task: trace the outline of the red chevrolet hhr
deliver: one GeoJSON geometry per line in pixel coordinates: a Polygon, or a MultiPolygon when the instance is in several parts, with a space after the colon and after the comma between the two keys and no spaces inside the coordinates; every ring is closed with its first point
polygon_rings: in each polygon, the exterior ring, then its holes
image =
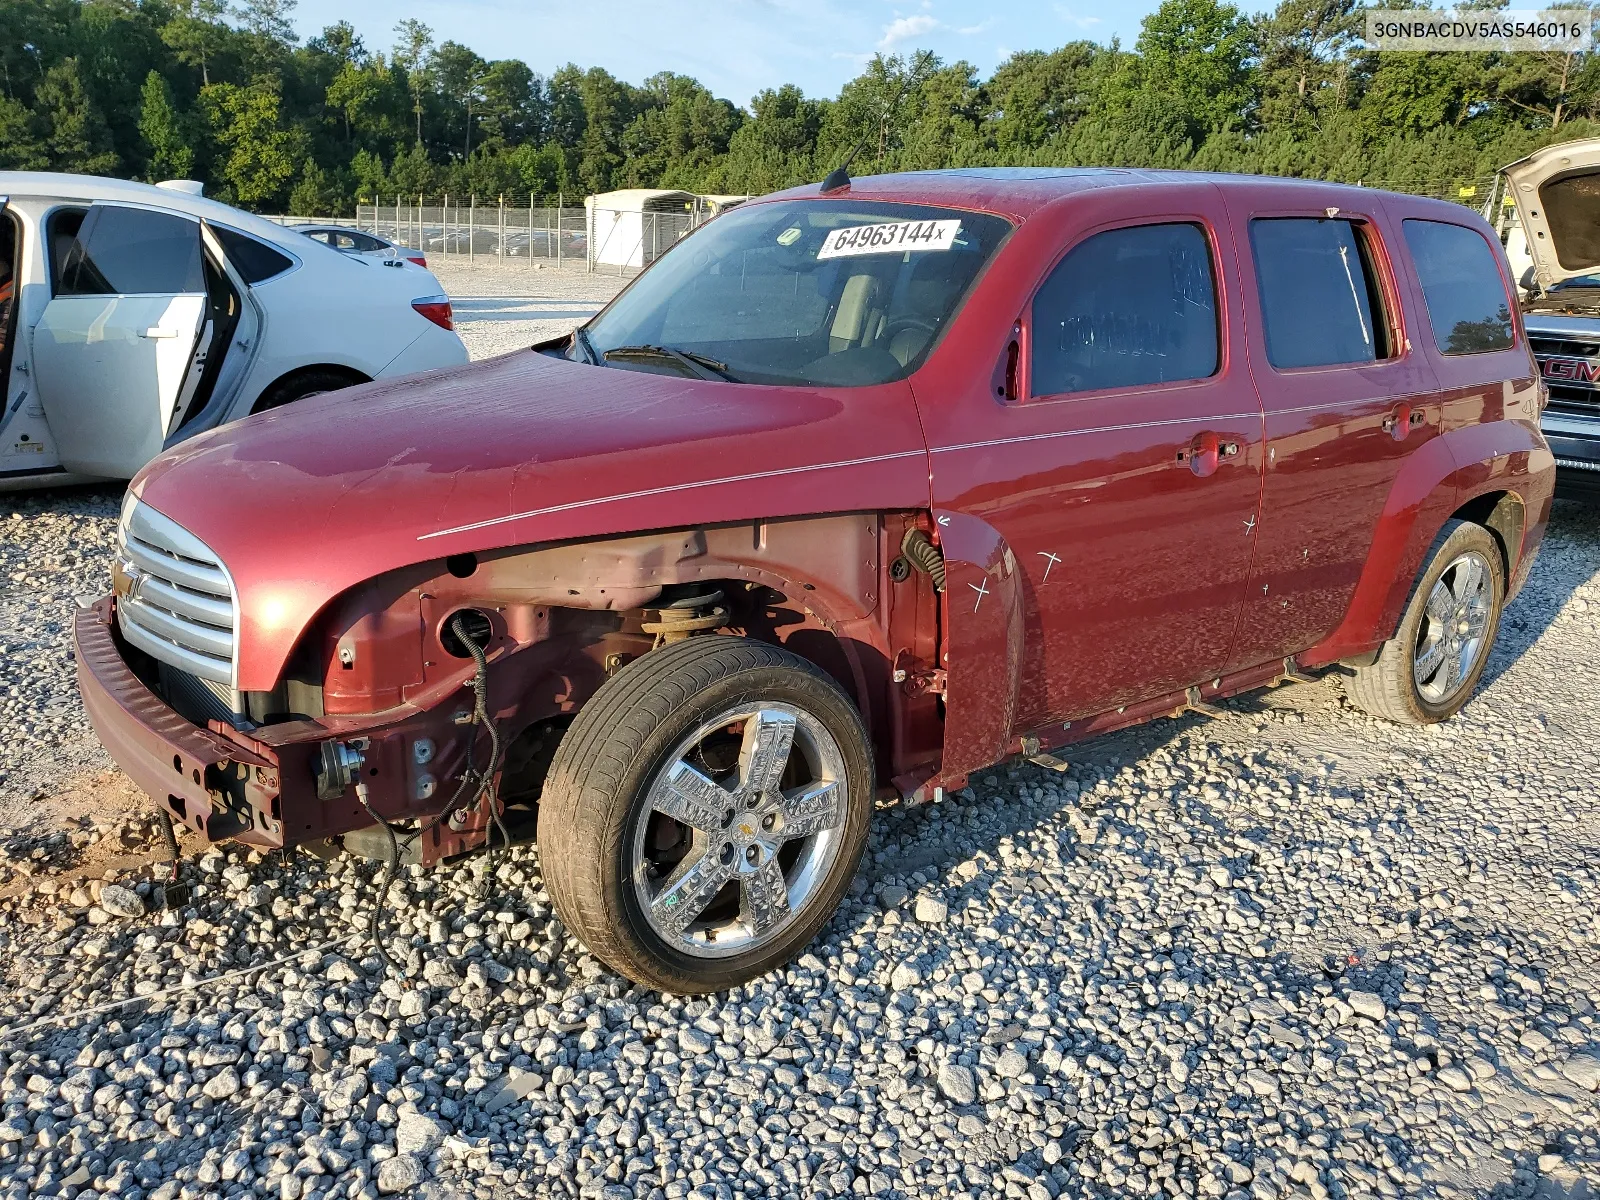
{"type": "Polygon", "coordinates": [[[834,909],[858,866],[875,795],[929,796],[1012,754],[1049,762],[1063,744],[1338,664],[1353,702],[1398,722],[1440,721],[1463,705],[1485,667],[1503,606],[1526,579],[1550,510],[1554,463],[1538,427],[1543,397],[1496,242],[1472,211],[1444,202],[1321,183],[1141,170],[943,170],[814,185],[748,202],[688,236],[572,337],[460,369],[359,386],[215,430],[169,451],[134,480],[121,516],[113,593],[77,618],[78,677],[90,716],[112,754],[163,810],[205,836],[270,847],[319,842],[400,862],[431,863],[506,839],[535,836],[556,910],[600,959],[639,982],[678,992],[714,991],[795,956],[834,909]]]}

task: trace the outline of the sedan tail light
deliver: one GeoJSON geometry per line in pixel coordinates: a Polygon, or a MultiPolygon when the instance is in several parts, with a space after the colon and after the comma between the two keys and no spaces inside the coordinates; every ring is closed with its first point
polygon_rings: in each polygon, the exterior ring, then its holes
{"type": "Polygon", "coordinates": [[[453,330],[453,314],[449,298],[443,294],[417,298],[412,301],[412,307],[420,314],[435,324],[446,330],[453,330]]]}
{"type": "Polygon", "coordinates": [[[427,268],[427,263],[426,258],[420,255],[407,255],[406,260],[420,267],[427,268]]]}

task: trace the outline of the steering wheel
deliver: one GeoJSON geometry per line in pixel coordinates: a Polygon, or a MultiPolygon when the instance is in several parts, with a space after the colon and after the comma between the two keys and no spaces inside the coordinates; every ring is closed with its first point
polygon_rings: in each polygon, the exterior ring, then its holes
{"type": "Polygon", "coordinates": [[[886,342],[902,329],[916,329],[925,332],[930,340],[938,330],[938,322],[914,315],[901,315],[887,322],[878,340],[886,342]]]}

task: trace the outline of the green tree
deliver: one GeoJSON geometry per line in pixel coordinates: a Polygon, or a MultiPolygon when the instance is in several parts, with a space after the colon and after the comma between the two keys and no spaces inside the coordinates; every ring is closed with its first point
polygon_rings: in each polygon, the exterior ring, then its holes
{"type": "Polygon", "coordinates": [[[1026,156],[1036,151],[1052,139],[1060,136],[1091,111],[1109,52],[1089,41],[1074,41],[1052,52],[1034,51],[1015,53],[998,67],[984,90],[988,108],[988,127],[997,151],[1003,156],[1026,156]]]}
{"type": "Polygon", "coordinates": [[[84,90],[77,58],[66,58],[50,68],[36,90],[35,112],[50,162],[55,169],[90,174],[107,174],[116,170],[120,158],[111,147],[110,136],[104,118],[84,90]]]}
{"type": "Polygon", "coordinates": [[[405,71],[408,85],[411,92],[416,125],[416,142],[420,147],[422,139],[423,100],[427,85],[426,74],[433,50],[433,30],[419,20],[408,18],[397,24],[394,31],[400,38],[393,52],[393,61],[405,71]]]}
{"type": "Polygon", "coordinates": [[[506,59],[489,63],[482,76],[482,120],[480,129],[485,139],[503,148],[543,139],[546,128],[547,105],[540,77],[520,60],[506,59]]]}
{"type": "Polygon", "coordinates": [[[17,170],[41,170],[47,168],[50,164],[43,139],[39,135],[33,115],[23,102],[0,94],[0,169],[17,170]]]}
{"type": "Polygon", "coordinates": [[[348,194],[342,180],[333,172],[324,170],[313,158],[304,159],[300,176],[289,195],[289,212],[296,215],[313,216],[335,216],[344,213],[349,205],[348,194]]]}
{"type": "Polygon", "coordinates": [[[202,86],[210,85],[210,64],[221,53],[233,34],[222,22],[229,8],[227,0],[182,0],[177,12],[161,29],[161,39],[173,50],[178,62],[200,69],[202,86]]]}
{"type": "MultiPolygon", "coordinates": [[[[919,90],[943,67],[939,58],[930,51],[916,51],[910,56],[876,54],[861,75],[845,84],[838,99],[829,109],[818,138],[823,153],[841,157],[857,143],[866,142],[875,169],[885,167],[885,158],[902,145],[918,107],[919,90]]],[[[856,170],[863,169],[858,157],[856,170]]]]}
{"type": "Polygon", "coordinates": [[[306,138],[300,131],[283,127],[280,90],[275,80],[262,78],[246,86],[215,84],[201,90],[200,101],[218,142],[227,150],[220,173],[236,200],[247,205],[282,201],[306,158],[306,138]]]}
{"type": "Polygon", "coordinates": [[[344,65],[363,65],[371,59],[362,40],[348,21],[340,21],[325,28],[308,43],[308,50],[334,59],[344,65]]]}
{"type": "Polygon", "coordinates": [[[1255,52],[1253,28],[1233,5],[1210,0],[1166,0],[1155,12],[1144,18],[1136,46],[1141,68],[1137,76],[1141,89],[1167,96],[1176,110],[1185,114],[1192,134],[1197,138],[1214,131],[1249,128],[1255,120],[1257,99],[1251,61],[1255,52]]]}
{"type": "Polygon", "coordinates": [[[165,178],[189,178],[194,165],[194,153],[189,143],[190,138],[174,102],[170,87],[158,72],[152,70],[147,76],[142,91],[140,110],[139,129],[149,154],[149,179],[153,181],[165,178]]]}
{"type": "Polygon", "coordinates": [[[462,153],[464,158],[470,156],[472,147],[474,110],[480,107],[484,99],[483,80],[487,65],[481,57],[469,48],[454,41],[446,41],[435,50],[431,63],[431,71],[434,81],[442,95],[458,108],[462,130],[462,153]]]}
{"type": "Polygon", "coordinates": [[[623,131],[621,144],[627,166],[623,177],[630,186],[695,186],[716,159],[727,151],[731,137],[742,122],[741,114],[727,101],[718,99],[694,79],[664,71],[646,81],[643,91],[646,106],[623,131]]]}
{"type": "Polygon", "coordinates": [[[350,174],[354,182],[357,196],[359,201],[377,203],[381,195],[388,190],[388,176],[381,156],[370,150],[363,149],[357,152],[351,161],[350,174]]]}
{"type": "Polygon", "coordinates": [[[1362,13],[1355,0],[1283,0],[1274,12],[1255,19],[1255,41],[1258,46],[1262,125],[1316,123],[1324,111],[1344,106],[1348,98],[1350,65],[1347,54],[1360,36],[1362,13]]]}

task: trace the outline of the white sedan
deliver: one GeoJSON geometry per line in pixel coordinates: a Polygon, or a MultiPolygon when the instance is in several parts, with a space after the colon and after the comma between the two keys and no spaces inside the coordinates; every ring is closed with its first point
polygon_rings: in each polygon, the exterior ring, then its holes
{"type": "Polygon", "coordinates": [[[237,209],[203,198],[194,184],[149,185],[67,174],[0,172],[0,378],[7,388],[0,423],[0,491],[97,479],[128,479],[163,448],[232,419],[354,384],[465,363],[469,355],[454,328],[449,301],[433,274],[406,261],[354,257],[237,209]]]}
{"type": "Polygon", "coordinates": [[[348,254],[373,257],[383,261],[398,258],[420,267],[427,267],[426,258],[421,252],[372,233],[335,225],[298,224],[288,227],[299,233],[348,254]]]}

